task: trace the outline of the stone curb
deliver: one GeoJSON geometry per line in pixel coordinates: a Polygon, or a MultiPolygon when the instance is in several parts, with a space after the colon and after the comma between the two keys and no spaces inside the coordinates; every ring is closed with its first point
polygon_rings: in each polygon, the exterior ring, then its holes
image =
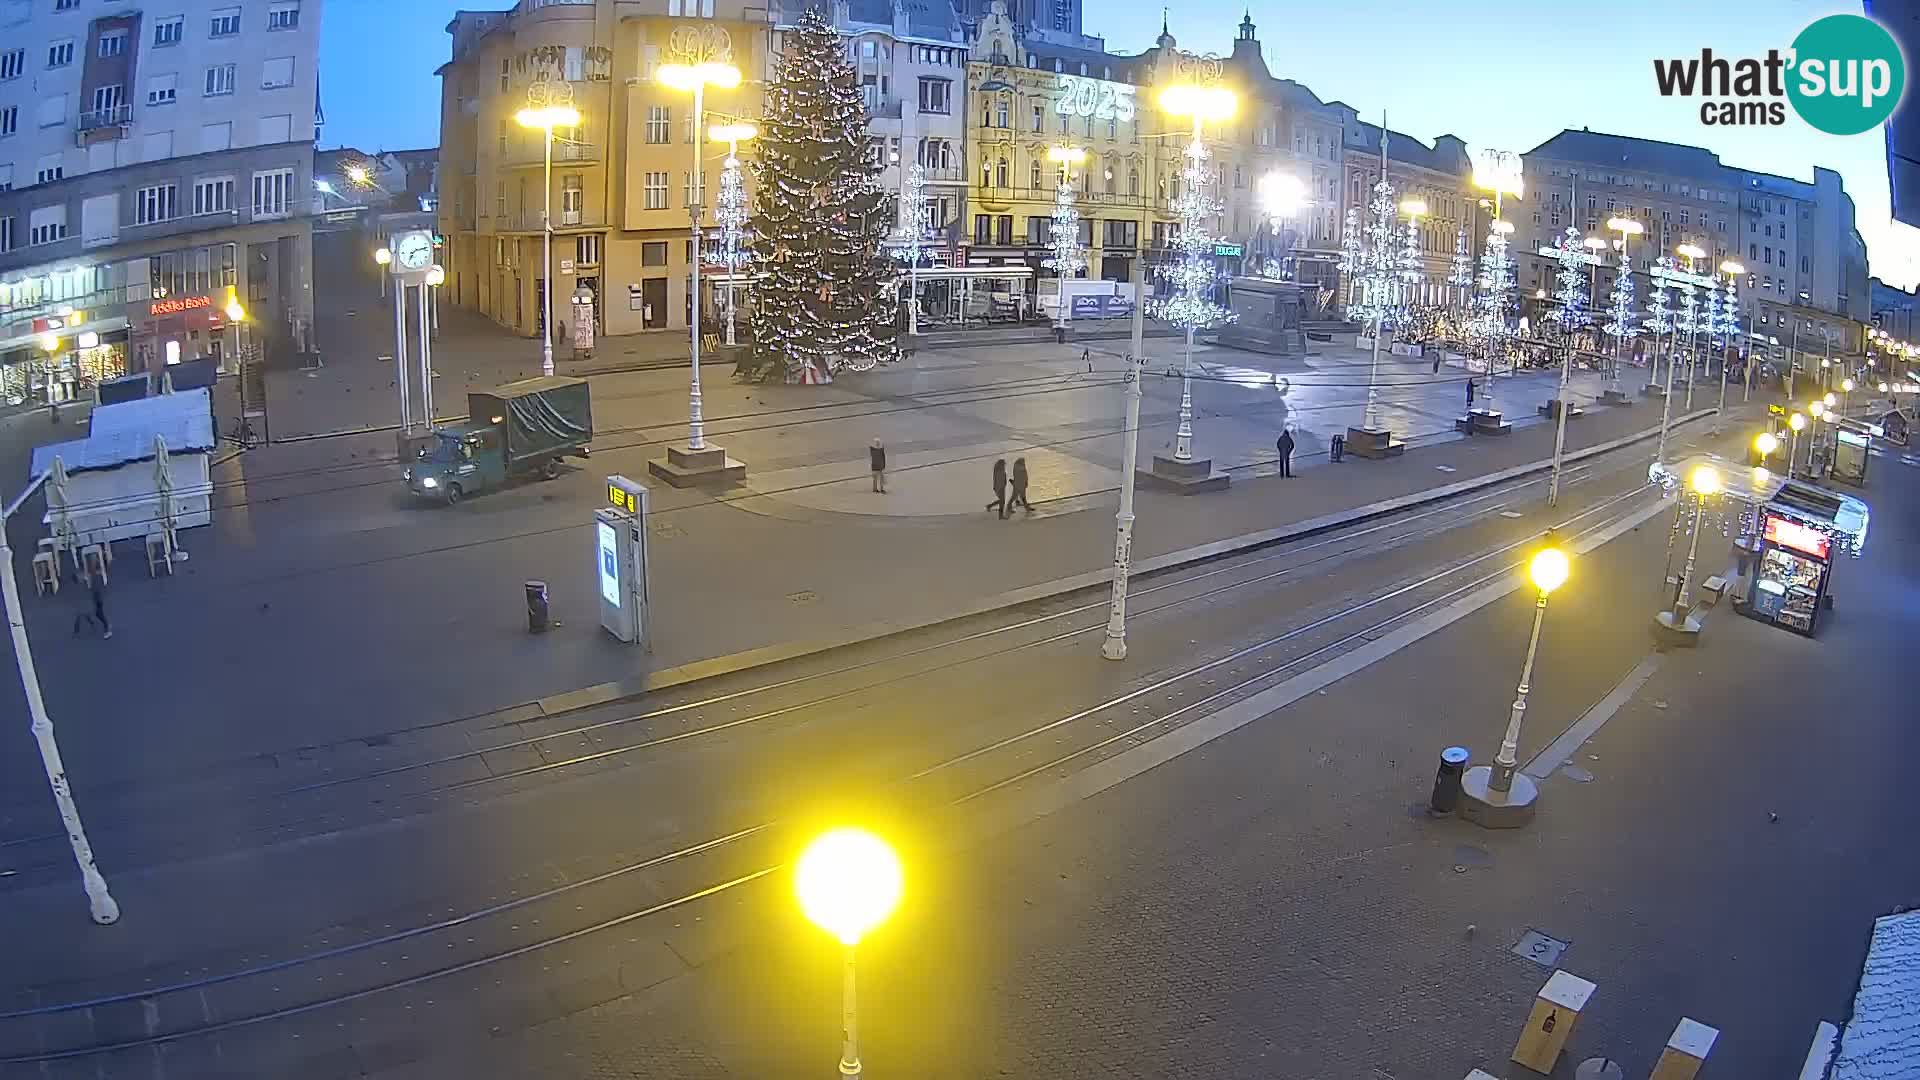
{"type": "MultiPolygon", "coordinates": [[[[691,662],[628,679],[606,682],[485,713],[471,719],[493,716],[512,723],[640,697],[645,694],[923,630],[1017,606],[1051,599],[1111,583],[1111,568],[1104,568],[1000,593],[949,613],[908,620],[883,621],[864,624],[832,637],[771,645],[691,662]]],[[[1135,578],[1307,537],[1455,497],[1552,468],[1549,458],[1438,487],[1288,524],[1167,553],[1136,562],[1130,572],[1135,578]]],[[[1565,455],[1567,463],[1577,462],[1656,437],[1659,429],[1654,427],[1565,455]]],[[[1711,407],[1671,419],[1674,427],[1713,415],[1711,407]]]]}

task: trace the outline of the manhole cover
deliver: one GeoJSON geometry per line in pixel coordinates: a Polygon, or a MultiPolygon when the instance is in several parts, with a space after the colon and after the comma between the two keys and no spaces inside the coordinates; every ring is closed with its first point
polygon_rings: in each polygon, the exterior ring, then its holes
{"type": "Polygon", "coordinates": [[[1545,934],[1537,930],[1530,929],[1523,936],[1513,949],[1514,953],[1549,969],[1557,967],[1560,959],[1567,947],[1568,943],[1545,934]]]}
{"type": "Polygon", "coordinates": [[[1620,1064],[1608,1058],[1596,1057],[1587,1059],[1576,1067],[1575,1080],[1623,1080],[1624,1073],[1620,1064]]]}
{"type": "Polygon", "coordinates": [[[789,602],[797,604],[803,604],[810,603],[817,600],[817,593],[811,590],[803,590],[788,594],[786,598],[789,602]]]}

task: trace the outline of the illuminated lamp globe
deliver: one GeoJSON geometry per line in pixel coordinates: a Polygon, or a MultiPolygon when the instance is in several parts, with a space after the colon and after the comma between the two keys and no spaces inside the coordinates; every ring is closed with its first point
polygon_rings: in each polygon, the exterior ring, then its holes
{"type": "Polygon", "coordinates": [[[1778,440],[1771,432],[1760,434],[1755,441],[1756,448],[1763,457],[1771,455],[1778,447],[1778,440]]]}
{"type": "Polygon", "coordinates": [[[819,836],[801,853],[795,868],[795,890],[805,917],[851,947],[868,931],[886,919],[897,904],[903,891],[903,872],[897,856],[887,844],[872,833],[856,828],[837,828],[819,836]]]}
{"type": "Polygon", "coordinates": [[[233,322],[241,322],[245,317],[245,311],[243,307],[237,300],[232,300],[225,306],[224,311],[228,319],[233,322]]]}
{"type": "Polygon", "coordinates": [[[1850,393],[1855,389],[1856,383],[1852,378],[1846,378],[1842,380],[1841,388],[1844,393],[1850,393]]]}
{"type": "Polygon", "coordinates": [[[1703,464],[1695,468],[1689,476],[1689,485],[1699,496],[1712,495],[1721,490],[1721,479],[1717,469],[1710,465],[1703,464]]]}
{"type": "Polygon", "coordinates": [[[374,253],[374,261],[378,264],[383,266],[388,265],[391,261],[391,253],[389,249],[385,247],[379,247],[374,253]]]}
{"type": "Polygon", "coordinates": [[[1566,581],[1570,567],[1568,557],[1561,549],[1549,547],[1537,552],[1530,561],[1528,568],[1528,577],[1542,594],[1550,594],[1566,581]]]}
{"type": "Polygon", "coordinates": [[[1806,425],[1806,417],[1798,412],[1794,412],[1789,418],[1789,426],[1793,431],[1797,432],[1804,429],[1806,425]]]}
{"type": "Polygon", "coordinates": [[[1822,396],[1822,402],[1830,409],[1836,405],[1838,400],[1834,393],[1828,392],[1822,396]]]}

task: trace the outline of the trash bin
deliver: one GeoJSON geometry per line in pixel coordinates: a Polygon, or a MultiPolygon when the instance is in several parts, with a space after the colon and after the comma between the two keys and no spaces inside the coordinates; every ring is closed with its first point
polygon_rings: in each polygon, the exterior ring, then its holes
{"type": "Polygon", "coordinates": [[[1437,815],[1445,815],[1454,812],[1462,789],[1462,777],[1470,756],[1467,747],[1453,746],[1442,751],[1430,802],[1430,810],[1437,815]]]}
{"type": "Polygon", "coordinates": [[[550,627],[550,609],[547,583],[543,581],[531,580],[525,583],[525,598],[529,633],[545,633],[550,627]]]}
{"type": "Polygon", "coordinates": [[[1343,457],[1345,446],[1345,434],[1335,434],[1331,437],[1330,446],[1330,462],[1339,463],[1343,457]]]}

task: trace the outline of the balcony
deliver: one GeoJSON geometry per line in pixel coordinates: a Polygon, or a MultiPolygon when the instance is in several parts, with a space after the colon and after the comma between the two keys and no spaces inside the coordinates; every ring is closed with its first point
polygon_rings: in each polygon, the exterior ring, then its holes
{"type": "MultiPolygon", "coordinates": [[[[597,164],[601,162],[601,148],[595,143],[576,141],[562,141],[556,137],[552,149],[552,160],[555,165],[597,164]]],[[[507,168],[534,167],[543,166],[545,159],[544,142],[535,141],[528,143],[511,143],[502,158],[502,165],[507,168]]]]}
{"type": "Polygon", "coordinates": [[[881,119],[887,119],[900,120],[903,115],[903,105],[901,100],[897,98],[889,98],[876,104],[868,103],[868,116],[870,120],[881,119]]]}
{"type": "Polygon", "coordinates": [[[106,108],[82,111],[79,115],[76,127],[76,140],[79,145],[85,145],[97,136],[118,137],[131,122],[131,104],[122,104],[106,108]]]}

